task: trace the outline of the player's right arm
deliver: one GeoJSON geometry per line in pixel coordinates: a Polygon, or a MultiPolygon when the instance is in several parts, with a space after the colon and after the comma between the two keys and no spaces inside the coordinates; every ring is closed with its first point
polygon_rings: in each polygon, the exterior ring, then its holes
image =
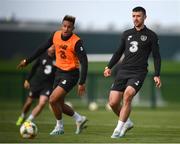
{"type": "Polygon", "coordinates": [[[33,65],[31,70],[26,79],[24,83],[24,87],[25,89],[29,89],[30,87],[30,81],[36,72],[38,67],[39,67],[40,63],[40,59],[38,59],[33,65]]]}
{"type": "Polygon", "coordinates": [[[105,67],[104,72],[104,76],[107,77],[111,76],[111,68],[118,62],[122,55],[125,49],[125,35],[123,34],[121,39],[121,43],[119,47],[115,53],[113,55],[107,66],[105,67]]]}
{"type": "Polygon", "coordinates": [[[21,60],[21,61],[17,66],[18,70],[20,68],[22,68],[26,66],[38,57],[48,49],[53,43],[53,38],[54,34],[55,33],[51,34],[50,38],[47,40],[49,41],[47,41],[43,44],[29,57],[25,59],[21,60]]]}

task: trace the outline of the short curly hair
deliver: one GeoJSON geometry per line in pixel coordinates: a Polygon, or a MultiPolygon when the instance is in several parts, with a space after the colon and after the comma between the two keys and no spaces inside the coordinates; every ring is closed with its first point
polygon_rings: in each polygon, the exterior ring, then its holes
{"type": "Polygon", "coordinates": [[[68,21],[73,23],[73,26],[75,24],[75,20],[76,18],[74,16],[66,15],[65,16],[63,19],[63,21],[68,21]]]}
{"type": "Polygon", "coordinates": [[[138,6],[132,9],[134,10],[131,11],[136,12],[141,12],[145,15],[146,15],[146,11],[145,8],[141,7],[142,6],[138,6]]]}

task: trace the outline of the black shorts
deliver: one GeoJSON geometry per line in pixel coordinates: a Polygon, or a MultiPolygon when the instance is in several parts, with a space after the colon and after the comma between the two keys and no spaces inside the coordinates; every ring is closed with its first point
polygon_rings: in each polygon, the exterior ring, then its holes
{"type": "Polygon", "coordinates": [[[39,87],[34,87],[34,86],[30,88],[29,95],[30,96],[33,98],[38,98],[42,95],[49,97],[52,91],[52,84],[50,85],[45,85],[38,88],[39,87]]]}
{"type": "Polygon", "coordinates": [[[67,92],[69,92],[77,83],[79,79],[79,70],[72,71],[68,72],[65,72],[57,70],[56,72],[55,79],[54,83],[53,88],[57,88],[55,87],[59,86],[65,90],[67,92]]]}
{"type": "Polygon", "coordinates": [[[139,91],[143,84],[144,80],[146,76],[146,72],[142,73],[140,73],[134,74],[134,73],[128,76],[128,73],[124,74],[126,75],[121,75],[117,74],[116,78],[113,84],[112,85],[111,90],[121,91],[124,92],[124,90],[128,87],[126,86],[131,86],[136,90],[136,94],[139,91]]]}

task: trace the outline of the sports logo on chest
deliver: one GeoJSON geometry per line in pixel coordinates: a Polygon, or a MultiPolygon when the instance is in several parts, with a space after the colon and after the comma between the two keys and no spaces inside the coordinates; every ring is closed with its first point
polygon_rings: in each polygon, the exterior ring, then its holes
{"type": "Polygon", "coordinates": [[[69,45],[59,45],[59,49],[61,49],[66,50],[68,46],[69,45]]]}
{"type": "Polygon", "coordinates": [[[140,37],[141,41],[146,41],[147,40],[147,36],[145,35],[141,35],[140,37]]]}
{"type": "Polygon", "coordinates": [[[132,37],[132,35],[129,35],[127,39],[128,39],[128,42],[132,37]]]}

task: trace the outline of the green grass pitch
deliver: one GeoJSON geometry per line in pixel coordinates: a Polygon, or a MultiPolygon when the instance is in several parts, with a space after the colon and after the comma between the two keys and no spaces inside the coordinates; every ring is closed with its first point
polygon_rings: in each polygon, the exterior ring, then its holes
{"type": "MultiPolygon", "coordinates": [[[[169,108],[171,107],[153,109],[143,108],[134,108],[131,114],[131,118],[135,125],[133,129],[127,133],[127,134],[124,138],[116,139],[111,139],[110,137],[117,123],[118,118],[111,112],[107,111],[102,108],[95,112],[91,112],[86,108],[77,108],[76,110],[82,114],[86,115],[89,119],[88,126],[81,135],[75,135],[75,124],[71,117],[64,116],[65,134],[61,136],[54,136],[56,137],[49,136],[49,132],[54,128],[56,122],[53,114],[49,110],[47,106],[35,121],[38,127],[38,135],[33,139],[21,139],[19,132],[19,127],[16,126],[15,123],[19,115],[21,110],[19,101],[10,102],[11,100],[10,98],[8,102],[4,102],[0,101],[0,143],[180,143],[180,110],[179,101],[178,101],[178,106],[174,108],[169,108]]],[[[162,63],[162,73],[180,73],[180,62],[164,61],[162,63]]],[[[16,66],[19,61],[8,62],[4,62],[0,61],[0,71],[17,71],[16,66]]],[[[103,73],[104,68],[107,63],[103,62],[104,63],[98,62],[100,63],[89,63],[89,72],[103,73]]],[[[152,65],[149,66],[150,71],[154,71],[152,65]]],[[[170,92],[168,97],[174,99],[170,92]]],[[[30,69],[29,66],[25,71],[30,69]]],[[[173,87],[172,87],[173,91],[175,92],[173,87]]],[[[178,98],[178,92],[177,95],[178,98]]]]}
{"type": "Polygon", "coordinates": [[[75,125],[74,120],[70,117],[64,115],[65,134],[60,136],[50,136],[49,133],[55,126],[55,119],[53,115],[47,106],[35,121],[38,127],[38,135],[33,139],[22,139],[19,133],[19,127],[15,126],[15,122],[20,112],[20,105],[16,104],[10,105],[12,104],[4,103],[0,107],[0,142],[3,143],[50,143],[175,143],[180,142],[180,118],[179,109],[161,108],[154,109],[142,108],[134,108],[131,114],[131,118],[135,125],[133,129],[127,133],[127,135],[123,138],[115,139],[111,139],[110,137],[117,123],[117,118],[111,111],[107,111],[103,108],[101,108],[97,111],[93,112],[90,111],[86,108],[77,108],[76,110],[82,114],[87,116],[89,121],[87,122],[88,127],[84,130],[82,134],[78,135],[74,135],[75,129],[75,125]]]}

